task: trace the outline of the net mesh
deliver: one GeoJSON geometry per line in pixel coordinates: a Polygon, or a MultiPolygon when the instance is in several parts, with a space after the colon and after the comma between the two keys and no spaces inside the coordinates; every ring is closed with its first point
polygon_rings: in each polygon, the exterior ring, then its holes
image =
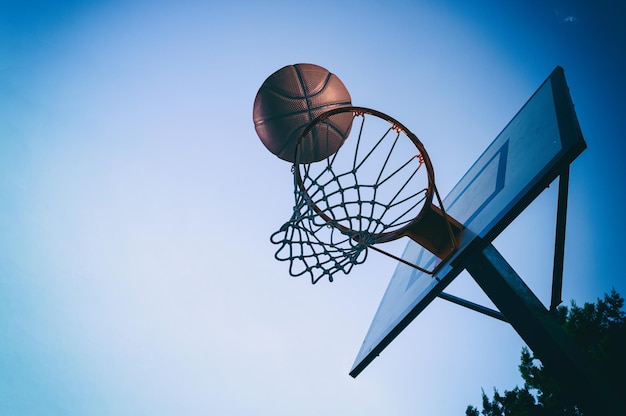
{"type": "Polygon", "coordinates": [[[325,223],[315,211],[311,210],[303,196],[296,196],[296,201],[293,217],[271,236],[272,243],[279,245],[275,255],[276,259],[290,262],[289,273],[293,276],[309,275],[313,284],[325,276],[332,282],[334,274],[338,272],[349,273],[354,265],[363,263],[367,257],[367,246],[372,243],[364,239],[359,241],[353,238],[345,231],[325,223]]]}
{"type": "Polygon", "coordinates": [[[309,275],[313,284],[325,277],[332,281],[336,273],[348,274],[354,266],[362,263],[367,259],[368,249],[373,244],[392,240],[399,237],[403,229],[414,221],[429,196],[429,182],[424,163],[424,153],[419,151],[414,140],[408,138],[405,129],[390,121],[366,113],[354,112],[357,127],[352,129],[354,137],[348,138],[339,151],[324,161],[315,163],[294,165],[294,207],[291,219],[269,238],[278,248],[275,255],[276,259],[290,262],[289,273],[293,276],[309,275]]]}

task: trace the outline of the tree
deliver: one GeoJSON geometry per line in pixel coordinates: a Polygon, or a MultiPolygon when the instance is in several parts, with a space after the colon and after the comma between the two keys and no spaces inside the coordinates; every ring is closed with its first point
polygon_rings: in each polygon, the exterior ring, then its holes
{"type": "MultiPolygon", "coordinates": [[[[558,320],[565,330],[583,350],[587,352],[603,377],[621,393],[626,396],[626,315],[623,310],[624,300],[613,288],[610,294],[605,294],[603,299],[598,299],[596,303],[587,303],[582,307],[578,307],[574,301],[570,307],[560,306],[555,312],[558,320]]],[[[519,368],[524,384],[522,388],[516,387],[501,394],[495,389],[492,401],[483,390],[482,397],[482,412],[470,405],[466,410],[466,416],[584,416],[577,404],[577,398],[562,389],[555,379],[533,354],[524,346],[521,353],[521,361],[519,368]]]]}

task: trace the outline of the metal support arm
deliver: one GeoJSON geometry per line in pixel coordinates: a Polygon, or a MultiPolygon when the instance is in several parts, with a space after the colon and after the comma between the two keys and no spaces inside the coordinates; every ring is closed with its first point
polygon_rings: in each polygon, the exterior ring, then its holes
{"type": "Polygon", "coordinates": [[[577,346],[551,313],[543,305],[495,248],[490,245],[472,259],[466,268],[470,274],[510,323],[548,371],[567,389],[579,398],[581,408],[586,415],[595,415],[624,414],[624,398],[615,394],[614,388],[601,377],[586,354],[577,346]]]}

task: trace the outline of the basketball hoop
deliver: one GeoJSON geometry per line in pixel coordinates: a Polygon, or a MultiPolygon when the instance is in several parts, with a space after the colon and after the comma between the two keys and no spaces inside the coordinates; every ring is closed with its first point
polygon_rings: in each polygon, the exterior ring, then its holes
{"type": "MultiPolygon", "coordinates": [[[[290,274],[295,277],[309,273],[313,284],[326,275],[331,282],[337,272],[349,273],[353,266],[365,262],[369,248],[400,260],[375,245],[395,240],[401,237],[409,237],[444,261],[456,250],[462,225],[446,214],[435,184],[432,163],[421,141],[398,121],[378,111],[362,107],[345,106],[326,111],[310,122],[300,135],[293,164],[295,202],[292,218],[270,237],[273,244],[280,245],[275,255],[278,260],[290,262],[290,274]],[[303,139],[314,129],[322,144],[326,135],[332,135],[333,118],[345,118],[347,113],[352,115],[352,131],[339,150],[321,161],[310,162],[301,156],[303,139]]],[[[411,263],[406,263],[430,275],[438,269],[426,270],[411,263]]]]}

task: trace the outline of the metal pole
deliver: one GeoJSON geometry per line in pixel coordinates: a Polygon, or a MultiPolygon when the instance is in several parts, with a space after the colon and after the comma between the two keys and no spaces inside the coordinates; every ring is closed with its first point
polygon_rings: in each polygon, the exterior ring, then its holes
{"type": "Polygon", "coordinates": [[[555,311],[558,306],[562,303],[561,294],[562,296],[562,288],[564,264],[565,236],[566,228],[567,208],[569,177],[569,165],[567,165],[559,178],[559,182],[557,210],[554,259],[553,272],[552,293],[551,300],[550,311],[555,311]]]}
{"type": "Polygon", "coordinates": [[[440,292],[437,296],[442,299],[446,300],[457,305],[462,306],[480,313],[502,321],[508,323],[508,321],[503,314],[499,312],[475,303],[447,293],[445,292],[440,292]]]}

